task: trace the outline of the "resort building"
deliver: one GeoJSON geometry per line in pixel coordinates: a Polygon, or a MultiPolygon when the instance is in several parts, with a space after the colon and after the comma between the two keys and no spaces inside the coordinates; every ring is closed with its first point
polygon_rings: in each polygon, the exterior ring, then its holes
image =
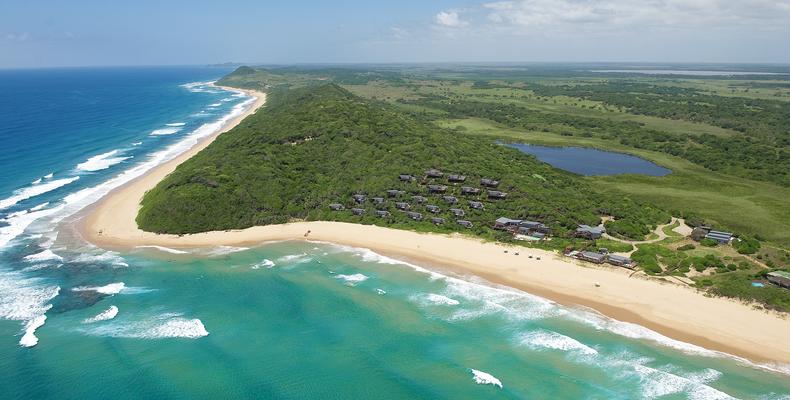
{"type": "Polygon", "coordinates": [[[547,234],[551,234],[551,229],[543,223],[534,221],[528,221],[526,220],[519,223],[520,230],[524,228],[531,232],[539,232],[547,234]]]}
{"type": "Polygon", "coordinates": [[[480,194],[481,189],[477,188],[464,186],[465,187],[461,187],[461,194],[464,195],[476,195],[480,194]]]}
{"type": "Polygon", "coordinates": [[[579,225],[575,232],[575,236],[580,237],[591,239],[599,239],[603,234],[607,230],[602,226],[598,226],[594,227],[587,225],[579,225]]]}
{"type": "Polygon", "coordinates": [[[501,217],[496,220],[494,225],[494,229],[503,230],[509,230],[516,229],[523,220],[517,220],[504,217],[501,217]]]}
{"type": "Polygon", "coordinates": [[[410,211],[405,214],[410,218],[417,221],[421,221],[423,218],[422,214],[417,212],[412,212],[410,211]]]}
{"type": "Polygon", "coordinates": [[[434,205],[426,205],[425,208],[428,211],[435,214],[441,212],[441,210],[438,206],[434,205]]]}
{"type": "Polygon", "coordinates": [[[329,204],[329,208],[334,211],[340,211],[345,209],[345,208],[342,204],[336,203],[331,203],[333,204],[329,204]]]}
{"type": "Polygon", "coordinates": [[[442,193],[446,192],[447,187],[443,185],[428,185],[427,187],[430,193],[442,193]]]}
{"type": "Polygon", "coordinates": [[[361,204],[365,202],[366,196],[361,194],[356,194],[352,196],[353,199],[356,203],[361,204]]]}
{"type": "Polygon", "coordinates": [[[503,199],[507,197],[507,193],[499,191],[489,190],[488,193],[488,197],[494,199],[503,199]]]}
{"type": "Polygon", "coordinates": [[[729,244],[733,237],[733,233],[712,230],[705,235],[705,238],[714,240],[720,244],[729,244]]]}
{"type": "Polygon", "coordinates": [[[454,204],[458,202],[458,199],[454,196],[443,196],[443,200],[450,204],[454,204]]]}
{"type": "Polygon", "coordinates": [[[411,208],[410,204],[405,202],[396,202],[395,205],[396,208],[400,210],[410,210],[411,208]]]}
{"type": "Polygon", "coordinates": [[[471,222],[467,220],[458,220],[456,221],[459,225],[463,226],[468,229],[471,229],[473,226],[472,222],[471,222]]]}
{"type": "Polygon", "coordinates": [[[412,199],[417,203],[424,203],[428,200],[425,197],[417,195],[413,196],[412,195],[412,199]]]}
{"type": "Polygon", "coordinates": [[[782,287],[790,288],[790,272],[782,271],[774,271],[767,274],[766,277],[768,281],[782,287]]]}
{"type": "Polygon", "coordinates": [[[437,217],[433,217],[432,219],[431,217],[431,222],[436,225],[441,225],[445,223],[445,219],[443,218],[437,217]]]}
{"type": "Polygon", "coordinates": [[[448,181],[453,182],[463,182],[466,180],[466,176],[460,175],[449,175],[448,177],[448,181]]]}
{"type": "Polygon", "coordinates": [[[611,264],[617,266],[625,267],[626,268],[633,269],[635,266],[634,262],[630,258],[612,254],[607,255],[607,261],[611,264]]]}
{"type": "Polygon", "coordinates": [[[387,190],[387,195],[390,197],[398,197],[404,194],[405,192],[401,190],[397,190],[393,189],[394,190],[387,190]]]}
{"type": "Polygon", "coordinates": [[[372,200],[374,204],[379,205],[384,203],[385,199],[381,197],[373,197],[372,200]]]}
{"type": "Polygon", "coordinates": [[[400,180],[404,182],[410,182],[414,180],[415,179],[412,175],[406,174],[400,174],[399,177],[400,180]]]}
{"type": "Polygon", "coordinates": [[[465,215],[465,211],[461,209],[455,208],[451,208],[450,211],[451,212],[457,217],[464,217],[465,215]]]}
{"type": "Polygon", "coordinates": [[[434,169],[430,169],[425,172],[425,173],[427,177],[432,178],[439,178],[443,177],[443,172],[439,171],[441,170],[434,169]]]}
{"type": "Polygon", "coordinates": [[[484,210],[485,208],[484,204],[482,202],[474,201],[469,201],[469,204],[470,208],[478,210],[484,210]]]}
{"type": "Polygon", "coordinates": [[[606,255],[596,252],[584,251],[576,254],[576,258],[586,261],[592,262],[597,264],[601,264],[605,262],[607,257],[606,255]]]}
{"type": "Polygon", "coordinates": [[[496,187],[499,185],[499,181],[491,179],[486,178],[482,178],[480,182],[481,185],[488,187],[496,187]]]}
{"type": "Polygon", "coordinates": [[[383,218],[391,216],[389,211],[382,210],[378,210],[375,212],[378,217],[382,217],[383,218]]]}
{"type": "Polygon", "coordinates": [[[354,215],[362,215],[365,213],[365,209],[359,208],[352,208],[351,210],[354,215]]]}

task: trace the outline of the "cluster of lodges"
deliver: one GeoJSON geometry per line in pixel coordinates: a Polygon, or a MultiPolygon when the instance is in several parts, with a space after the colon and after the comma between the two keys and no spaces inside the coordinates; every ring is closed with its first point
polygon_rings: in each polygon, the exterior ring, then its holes
{"type": "Polygon", "coordinates": [[[767,280],[772,283],[778,286],[786,288],[790,288],[790,272],[778,270],[780,271],[776,271],[770,272],[766,275],[767,280]]]}
{"type": "Polygon", "coordinates": [[[612,265],[633,269],[636,265],[634,261],[627,257],[613,254],[610,254],[607,249],[603,248],[597,252],[591,251],[571,251],[565,255],[581,260],[599,264],[608,263],[612,265]]]}
{"type": "MultiPolygon", "coordinates": [[[[426,183],[426,187],[428,194],[437,196],[430,198],[420,195],[411,196],[412,203],[403,200],[392,203],[396,209],[404,212],[406,216],[416,221],[420,221],[424,219],[423,213],[416,211],[419,206],[426,212],[435,216],[430,218],[431,222],[437,225],[444,225],[446,219],[437,215],[443,212],[442,207],[436,204],[429,204],[429,200],[439,200],[446,205],[447,211],[455,217],[457,224],[468,229],[473,227],[473,222],[463,219],[467,212],[459,206],[461,200],[456,196],[448,193],[449,187],[435,182],[444,178],[444,172],[435,169],[425,170],[425,179],[421,180],[426,183]]],[[[492,200],[505,199],[508,194],[494,189],[499,185],[498,181],[492,179],[484,178],[480,180],[480,185],[486,188],[487,197],[492,200]]],[[[386,191],[386,197],[372,197],[371,200],[377,208],[383,208],[387,203],[387,199],[401,200],[406,194],[405,190],[391,189],[386,191]]],[[[358,206],[350,209],[354,215],[364,215],[367,211],[361,207],[367,200],[367,194],[354,194],[351,199],[358,206]]],[[[483,193],[483,189],[471,186],[460,186],[460,196],[478,196],[483,193]]],[[[485,210],[484,202],[467,198],[468,207],[473,210],[485,210]]],[[[466,182],[466,176],[454,174],[446,176],[449,183],[459,184],[466,182]]],[[[415,176],[408,174],[399,174],[399,180],[408,183],[418,181],[415,176]]],[[[345,210],[345,206],[339,202],[328,205],[332,211],[340,211],[345,210]]],[[[390,212],[385,210],[377,209],[375,215],[383,218],[390,217],[390,212]]]]}
{"type": "Polygon", "coordinates": [[[547,236],[551,234],[551,229],[543,223],[534,221],[513,219],[505,217],[501,217],[494,221],[493,229],[508,231],[518,238],[522,237],[534,240],[544,240],[547,236]]]}

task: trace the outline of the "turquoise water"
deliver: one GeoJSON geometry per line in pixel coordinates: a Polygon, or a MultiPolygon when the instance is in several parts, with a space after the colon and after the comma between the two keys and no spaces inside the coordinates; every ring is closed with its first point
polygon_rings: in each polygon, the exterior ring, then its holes
{"type": "Polygon", "coordinates": [[[641,158],[627,154],[580,147],[555,147],[524,144],[510,144],[507,146],[515,148],[525,153],[533,155],[542,161],[560,169],[587,176],[600,175],[637,174],[655,176],[665,176],[673,171],[641,158]]]}
{"type": "Polygon", "coordinates": [[[635,325],[617,322],[587,311],[563,307],[530,294],[491,285],[471,277],[460,278],[392,260],[369,251],[320,243],[290,242],[269,244],[252,249],[223,247],[186,252],[149,248],[122,253],[104,251],[77,240],[60,224],[108,190],[172,156],[238,110],[247,98],[209,86],[223,71],[194,68],[0,72],[0,170],[0,363],[0,399],[269,398],[273,399],[358,398],[413,399],[519,398],[544,399],[725,398],[790,399],[790,382],[787,375],[670,339],[635,325]],[[179,127],[179,132],[151,135],[155,130],[179,127]]]}

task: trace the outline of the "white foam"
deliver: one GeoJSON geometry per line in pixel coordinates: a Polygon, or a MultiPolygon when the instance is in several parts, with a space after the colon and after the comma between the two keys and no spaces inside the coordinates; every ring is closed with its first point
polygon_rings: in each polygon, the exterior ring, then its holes
{"type": "Polygon", "coordinates": [[[29,255],[24,257],[23,259],[28,262],[56,261],[63,261],[63,257],[56,254],[51,250],[47,249],[38,253],[29,255]]]}
{"type": "Polygon", "coordinates": [[[119,293],[125,289],[125,283],[121,282],[116,283],[112,283],[104,286],[94,287],[88,287],[84,286],[72,288],[72,291],[79,292],[88,291],[92,291],[103,294],[112,295],[119,293]]]}
{"type": "Polygon", "coordinates": [[[28,278],[17,272],[7,271],[0,271],[0,319],[24,321],[30,320],[44,313],[52,307],[49,302],[59,294],[60,287],[52,285],[47,285],[43,280],[35,278],[28,278]]]}
{"type": "Polygon", "coordinates": [[[79,177],[74,177],[70,178],[67,178],[55,180],[21,189],[15,191],[13,195],[7,198],[0,200],[0,209],[4,209],[12,206],[24,200],[52,191],[69,184],[79,179],[79,177]]]}
{"type": "Polygon", "coordinates": [[[114,319],[117,315],[119,310],[117,306],[111,305],[107,310],[103,311],[95,316],[90,318],[86,319],[82,322],[87,324],[92,323],[114,319]]]}
{"type": "Polygon", "coordinates": [[[186,125],[186,123],[184,122],[177,122],[175,123],[169,123],[165,124],[166,126],[171,127],[180,127],[186,125]]]}
{"type": "Polygon", "coordinates": [[[334,277],[340,279],[346,282],[346,284],[352,286],[356,284],[364,281],[368,279],[369,277],[365,275],[360,273],[355,273],[357,274],[352,274],[348,275],[344,274],[339,274],[334,277]]]}
{"type": "Polygon", "coordinates": [[[65,206],[58,206],[58,207],[30,212],[26,210],[10,214],[6,218],[0,221],[7,222],[7,226],[0,227],[0,248],[4,247],[11,241],[23,233],[32,223],[41,218],[53,215],[63,210],[65,206]]]}
{"type": "Polygon", "coordinates": [[[54,175],[54,173],[50,173],[46,175],[42,178],[49,180],[47,179],[52,179],[54,175]]]}
{"type": "Polygon", "coordinates": [[[114,150],[91,157],[84,162],[77,165],[76,169],[80,171],[91,172],[107,169],[128,159],[133,158],[130,156],[115,156],[121,152],[118,150],[114,150]]]}
{"type": "Polygon", "coordinates": [[[117,320],[112,323],[100,325],[88,332],[90,333],[104,336],[149,339],[174,338],[184,338],[195,339],[207,336],[209,333],[200,319],[191,319],[183,318],[180,314],[166,313],[149,319],[130,323],[119,324],[117,320]]]}
{"type": "Polygon", "coordinates": [[[214,103],[209,105],[208,107],[218,107],[222,105],[221,101],[220,103],[214,103]]]}
{"type": "Polygon", "coordinates": [[[459,301],[440,294],[431,293],[427,295],[426,294],[425,299],[430,303],[438,305],[443,305],[454,306],[460,304],[459,301]]]}
{"type": "Polygon", "coordinates": [[[31,182],[32,185],[36,185],[41,183],[43,178],[39,178],[31,182]]]}
{"type": "Polygon", "coordinates": [[[473,379],[477,384],[484,385],[491,385],[496,386],[500,388],[504,388],[500,380],[492,375],[488,373],[474,369],[470,369],[473,375],[473,379]]]}
{"type": "Polygon", "coordinates": [[[133,141],[132,146],[138,146],[142,145],[143,142],[134,142],[133,141]]]}
{"type": "Polygon", "coordinates": [[[732,399],[734,398],[725,393],[706,385],[681,376],[636,363],[631,365],[637,377],[639,377],[642,390],[642,394],[643,398],[651,399],[679,393],[684,393],[688,399],[723,400],[732,399]]]}
{"type": "Polygon", "coordinates": [[[121,256],[117,252],[109,251],[103,251],[105,252],[97,253],[84,252],[69,261],[76,263],[84,263],[109,264],[120,267],[127,267],[129,266],[121,256]]]}
{"type": "Polygon", "coordinates": [[[46,315],[40,315],[27,322],[25,328],[25,332],[21,339],[20,338],[19,344],[24,347],[32,347],[38,344],[39,339],[35,334],[36,330],[45,324],[46,319],[46,315]]]}
{"type": "Polygon", "coordinates": [[[551,331],[539,330],[524,334],[520,338],[520,343],[534,349],[548,349],[559,350],[569,352],[578,352],[589,355],[598,354],[596,350],[570,337],[551,331]]]}
{"type": "Polygon", "coordinates": [[[377,294],[381,295],[385,295],[387,292],[385,290],[378,288],[375,289],[375,290],[377,294]]]}
{"type": "Polygon", "coordinates": [[[32,212],[41,210],[43,209],[50,204],[49,202],[45,202],[45,203],[40,204],[29,209],[28,211],[32,212]]]}
{"type": "Polygon", "coordinates": [[[261,267],[269,269],[269,268],[273,268],[276,264],[272,261],[268,259],[264,259],[264,260],[251,266],[252,269],[260,269],[261,267]]]}
{"type": "Polygon", "coordinates": [[[136,246],[136,248],[150,248],[169,253],[174,254],[187,254],[190,252],[161,246],[153,245],[144,245],[142,246],[136,246]]]}
{"type": "Polygon", "coordinates": [[[250,250],[246,247],[222,246],[218,246],[207,251],[205,254],[210,257],[213,256],[220,256],[243,251],[250,250]]]}
{"type": "Polygon", "coordinates": [[[179,132],[183,128],[175,127],[168,127],[170,128],[165,128],[157,129],[153,131],[148,135],[152,136],[156,136],[171,135],[179,132]]]}

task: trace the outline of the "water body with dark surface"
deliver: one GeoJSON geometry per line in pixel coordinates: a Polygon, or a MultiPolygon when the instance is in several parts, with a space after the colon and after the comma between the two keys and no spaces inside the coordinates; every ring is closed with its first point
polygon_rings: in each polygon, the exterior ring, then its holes
{"type": "Polygon", "coordinates": [[[557,168],[582,175],[591,176],[627,174],[638,174],[654,176],[665,176],[673,171],[641,158],[627,154],[580,147],[553,147],[523,144],[510,144],[508,145],[528,154],[534,155],[540,160],[557,168]]]}

